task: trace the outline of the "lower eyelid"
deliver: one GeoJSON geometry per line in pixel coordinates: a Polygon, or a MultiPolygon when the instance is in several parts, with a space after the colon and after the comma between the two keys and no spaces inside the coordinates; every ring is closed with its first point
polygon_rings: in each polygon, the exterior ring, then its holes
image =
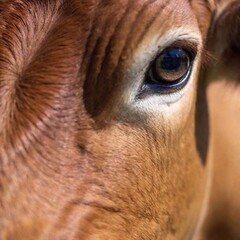
{"type": "Polygon", "coordinates": [[[171,94],[176,93],[182,89],[187,85],[189,79],[190,79],[192,71],[192,65],[184,79],[176,84],[173,88],[169,88],[165,86],[160,86],[156,84],[145,84],[143,83],[140,91],[137,96],[137,99],[142,99],[150,95],[156,95],[154,94],[163,95],[167,95],[171,94]],[[188,79],[185,83],[185,78],[188,79]]]}

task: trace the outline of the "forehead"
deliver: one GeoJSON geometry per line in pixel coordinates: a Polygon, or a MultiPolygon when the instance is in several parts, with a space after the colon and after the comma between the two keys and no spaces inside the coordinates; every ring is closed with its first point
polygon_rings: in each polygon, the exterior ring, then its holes
{"type": "MultiPolygon", "coordinates": [[[[198,0],[126,0],[117,1],[113,0],[105,0],[96,5],[95,6],[93,25],[89,42],[93,42],[98,41],[96,46],[95,44],[92,45],[102,48],[103,42],[115,49],[121,49],[121,44],[128,46],[129,50],[134,50],[141,44],[153,39],[154,37],[160,39],[159,42],[161,45],[161,41],[165,36],[174,40],[174,35],[177,35],[196,38],[201,42],[203,35],[206,35],[206,31],[208,24],[206,21],[207,7],[206,1],[198,0]]],[[[107,49],[109,54],[113,49],[107,49]]]]}
{"type": "Polygon", "coordinates": [[[173,25],[181,24],[185,23],[190,25],[196,23],[194,17],[192,6],[191,4],[194,0],[190,1],[190,0],[144,0],[122,0],[118,1],[113,0],[101,1],[97,8],[96,14],[99,20],[103,15],[111,17],[111,21],[116,21],[120,18],[121,22],[125,19],[131,20],[130,14],[135,21],[135,23],[142,22],[148,19],[153,21],[169,22],[173,25]]]}

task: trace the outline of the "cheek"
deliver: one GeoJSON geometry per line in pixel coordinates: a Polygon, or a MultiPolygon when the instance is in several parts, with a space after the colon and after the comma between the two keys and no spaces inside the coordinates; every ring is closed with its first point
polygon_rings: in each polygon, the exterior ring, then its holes
{"type": "Polygon", "coordinates": [[[186,125],[193,124],[194,120],[194,116],[196,96],[196,79],[190,79],[188,84],[182,91],[178,92],[168,95],[155,95],[150,96],[145,99],[138,101],[134,102],[127,110],[128,113],[132,112],[134,116],[139,116],[138,121],[144,123],[146,128],[149,129],[157,135],[160,142],[164,140],[162,135],[164,135],[164,138],[170,141],[179,139],[186,129],[186,125]]]}
{"type": "Polygon", "coordinates": [[[178,232],[179,236],[183,234],[183,230],[193,223],[189,220],[195,221],[197,210],[199,203],[195,199],[200,199],[198,195],[200,191],[201,168],[196,151],[194,147],[194,137],[191,133],[194,131],[193,118],[188,117],[184,130],[181,134],[175,131],[166,131],[167,127],[163,128],[160,124],[151,126],[146,122],[147,125],[132,127],[119,124],[101,131],[92,142],[90,151],[99,153],[93,157],[98,161],[98,178],[103,181],[114,202],[126,213],[126,219],[132,215],[137,219],[137,222],[141,222],[142,216],[146,216],[154,221],[159,223],[158,229],[164,234],[168,234],[171,232],[170,228],[174,228],[178,232]],[[181,219],[186,219],[183,227],[181,219]]]}

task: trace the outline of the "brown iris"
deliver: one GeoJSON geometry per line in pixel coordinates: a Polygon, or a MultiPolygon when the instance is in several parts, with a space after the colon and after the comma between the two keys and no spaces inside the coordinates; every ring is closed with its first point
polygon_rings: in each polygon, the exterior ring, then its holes
{"type": "Polygon", "coordinates": [[[189,70],[191,63],[191,57],[189,53],[185,50],[181,48],[167,48],[156,58],[151,67],[149,70],[149,80],[156,84],[160,83],[165,84],[172,84],[182,80],[187,74],[189,70]]]}

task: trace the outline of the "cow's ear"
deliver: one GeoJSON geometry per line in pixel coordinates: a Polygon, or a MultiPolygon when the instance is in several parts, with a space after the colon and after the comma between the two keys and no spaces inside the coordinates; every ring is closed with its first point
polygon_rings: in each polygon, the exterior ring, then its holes
{"type": "Polygon", "coordinates": [[[240,76],[240,16],[240,0],[216,0],[215,13],[212,24],[212,27],[209,34],[209,46],[211,51],[214,55],[217,61],[217,65],[224,71],[237,71],[236,74],[238,73],[238,79],[240,76]]]}
{"type": "Polygon", "coordinates": [[[240,136],[239,120],[240,98],[239,92],[240,80],[240,0],[215,0],[214,13],[212,23],[208,36],[208,48],[214,57],[212,63],[204,74],[204,78],[206,77],[208,85],[207,88],[207,100],[210,116],[211,142],[208,161],[212,167],[209,173],[211,180],[210,199],[207,207],[208,211],[203,226],[202,239],[239,239],[239,233],[240,225],[239,221],[240,207],[240,191],[239,186],[240,182],[239,177],[240,166],[239,157],[240,144],[238,140],[240,136]]]}

